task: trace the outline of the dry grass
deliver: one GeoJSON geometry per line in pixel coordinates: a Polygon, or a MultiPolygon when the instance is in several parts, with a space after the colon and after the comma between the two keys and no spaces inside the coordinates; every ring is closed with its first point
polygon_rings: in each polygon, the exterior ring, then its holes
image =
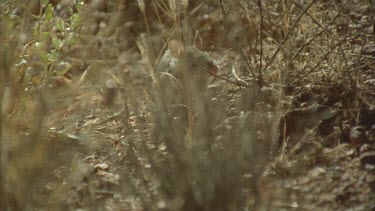
{"type": "Polygon", "coordinates": [[[115,1],[46,1],[30,0],[26,2],[1,1],[0,66],[1,70],[1,207],[5,210],[52,209],[125,210],[275,210],[300,207],[307,209],[342,209],[356,206],[371,209],[375,196],[366,185],[375,183],[371,177],[373,170],[359,167],[366,164],[361,154],[374,152],[374,75],[371,70],[374,66],[373,5],[369,2],[349,1],[285,1],[281,0],[259,1],[174,1],[170,0],[136,1],[119,0],[115,1]],[[332,178],[326,172],[336,173],[347,166],[349,171],[356,171],[350,179],[337,180],[337,186],[350,187],[345,182],[356,181],[358,191],[348,193],[343,189],[320,190],[334,199],[327,204],[326,198],[313,197],[303,191],[317,184],[325,186],[315,178],[332,178]],[[298,187],[289,180],[302,181],[298,187]],[[350,194],[356,199],[351,201],[350,194]]]}

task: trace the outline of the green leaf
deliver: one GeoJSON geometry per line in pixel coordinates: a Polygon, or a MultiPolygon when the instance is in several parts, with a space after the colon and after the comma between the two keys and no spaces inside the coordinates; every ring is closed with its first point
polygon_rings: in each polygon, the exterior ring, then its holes
{"type": "Polygon", "coordinates": [[[70,17],[71,21],[71,28],[74,30],[75,29],[80,25],[81,21],[81,16],[77,14],[74,14],[70,17]]]}
{"type": "Polygon", "coordinates": [[[53,15],[53,8],[51,4],[48,4],[48,5],[45,11],[45,19],[46,21],[50,21],[52,19],[53,15]]]}
{"type": "Polygon", "coordinates": [[[69,33],[65,40],[68,45],[72,45],[76,42],[75,35],[74,37],[75,33],[74,32],[70,32],[72,33],[69,33]]]}
{"type": "Polygon", "coordinates": [[[40,33],[41,39],[42,40],[49,40],[50,38],[50,32],[42,32],[40,33]]]}
{"type": "Polygon", "coordinates": [[[78,13],[84,9],[84,5],[85,5],[83,1],[78,1],[76,4],[76,6],[78,13]]]}
{"type": "Polygon", "coordinates": [[[57,29],[58,29],[62,32],[66,31],[63,29],[65,29],[64,25],[64,21],[61,19],[60,19],[56,21],[55,25],[57,29]]]}
{"type": "Polygon", "coordinates": [[[49,60],[48,55],[48,53],[44,51],[39,51],[38,54],[40,59],[42,63],[47,64],[49,60]]]}
{"type": "Polygon", "coordinates": [[[50,50],[52,51],[47,55],[48,59],[48,61],[52,61],[51,62],[55,61],[59,58],[60,54],[55,48],[54,50],[50,50]]]}
{"type": "Polygon", "coordinates": [[[65,75],[72,67],[72,66],[69,62],[65,62],[63,61],[61,62],[57,65],[56,72],[58,75],[65,75]]]}
{"type": "Polygon", "coordinates": [[[52,37],[52,42],[55,48],[56,49],[60,50],[62,48],[63,44],[63,40],[62,40],[58,38],[54,35],[52,37]]]}
{"type": "Polygon", "coordinates": [[[73,9],[70,7],[67,8],[67,9],[70,15],[74,14],[73,9]]]}

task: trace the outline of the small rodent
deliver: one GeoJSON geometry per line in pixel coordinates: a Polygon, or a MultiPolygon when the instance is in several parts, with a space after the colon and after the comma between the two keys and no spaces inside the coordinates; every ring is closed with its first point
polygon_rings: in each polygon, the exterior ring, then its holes
{"type": "Polygon", "coordinates": [[[189,46],[185,47],[182,42],[174,39],[168,42],[168,48],[162,57],[156,69],[158,74],[165,75],[169,74],[173,76],[180,81],[184,83],[182,85],[199,87],[200,90],[207,88],[210,72],[216,74],[218,69],[211,58],[208,54],[200,50],[194,46],[189,46]]]}
{"type": "MultiPolygon", "coordinates": [[[[171,40],[168,44],[168,48],[163,55],[160,61],[156,67],[156,78],[158,78],[158,83],[157,90],[159,101],[166,112],[164,113],[159,111],[157,115],[169,114],[164,117],[171,117],[173,118],[167,121],[173,121],[177,128],[183,135],[186,131],[186,128],[191,128],[194,120],[197,116],[201,116],[208,106],[209,96],[208,84],[210,77],[210,73],[216,74],[218,68],[214,63],[210,56],[204,52],[193,46],[184,46],[179,40],[171,40]]],[[[162,117],[160,121],[165,121],[162,117]]]]}

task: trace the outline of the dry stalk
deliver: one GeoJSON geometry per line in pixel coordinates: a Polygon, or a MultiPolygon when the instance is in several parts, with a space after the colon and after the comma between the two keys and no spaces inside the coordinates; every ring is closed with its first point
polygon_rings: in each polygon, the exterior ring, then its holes
{"type": "Polygon", "coordinates": [[[263,35],[262,31],[263,31],[264,18],[262,6],[261,0],[258,0],[258,4],[260,16],[259,31],[260,49],[259,67],[258,70],[258,83],[260,88],[262,88],[264,82],[263,81],[262,69],[263,59],[263,35]]]}
{"type": "Polygon", "coordinates": [[[281,42],[278,48],[274,53],[271,58],[265,66],[264,69],[267,70],[273,63],[276,58],[276,57],[280,51],[283,47],[286,41],[288,41],[289,37],[291,33],[297,25],[301,19],[307,12],[310,7],[314,4],[316,0],[312,0],[310,4],[306,7],[293,24],[291,28],[289,29],[284,38],[281,42]]]}
{"type": "Polygon", "coordinates": [[[331,48],[320,60],[317,64],[308,71],[305,72],[305,70],[309,67],[307,66],[306,66],[301,70],[298,72],[294,78],[292,78],[291,82],[288,84],[291,85],[292,85],[298,82],[308,75],[315,71],[321,64],[324,60],[325,61],[328,57],[333,51],[338,46],[342,44],[342,42],[346,40],[346,37],[345,37],[332,47],[331,48]],[[301,73],[306,72],[303,74],[301,73]]]}

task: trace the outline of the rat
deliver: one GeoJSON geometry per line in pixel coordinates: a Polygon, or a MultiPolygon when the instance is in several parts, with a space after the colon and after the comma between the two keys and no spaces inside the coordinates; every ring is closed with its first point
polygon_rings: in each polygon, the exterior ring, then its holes
{"type": "Polygon", "coordinates": [[[185,132],[185,128],[191,128],[192,123],[196,116],[200,116],[208,105],[209,97],[208,85],[210,80],[210,73],[215,75],[218,69],[211,57],[206,53],[193,46],[185,46],[181,41],[175,40],[171,40],[168,44],[168,48],[160,59],[160,61],[156,67],[156,73],[155,75],[158,79],[159,84],[158,88],[159,98],[167,112],[173,117],[173,121],[179,126],[178,129],[185,132]]]}
{"type": "Polygon", "coordinates": [[[168,42],[168,48],[162,57],[156,69],[158,74],[160,74],[161,83],[168,83],[163,79],[167,77],[173,78],[170,80],[176,79],[175,82],[181,82],[180,84],[184,87],[193,89],[197,88],[196,91],[203,92],[207,89],[210,74],[216,74],[218,70],[211,57],[206,53],[200,50],[194,46],[186,46],[179,40],[174,39],[168,42]]]}

